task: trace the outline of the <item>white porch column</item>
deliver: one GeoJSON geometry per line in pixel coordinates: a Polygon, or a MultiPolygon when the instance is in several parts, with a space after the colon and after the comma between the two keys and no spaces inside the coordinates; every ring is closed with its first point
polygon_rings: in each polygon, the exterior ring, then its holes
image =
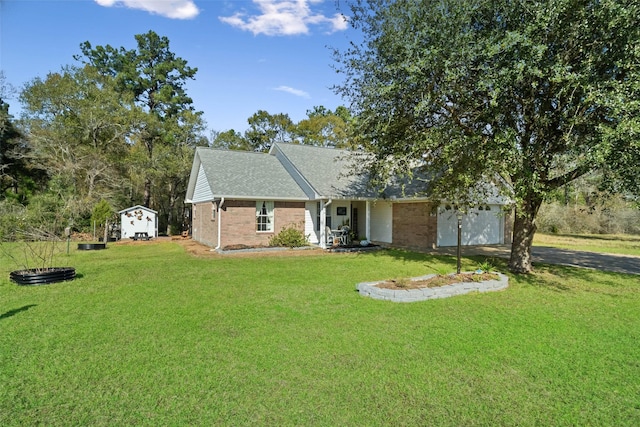
{"type": "Polygon", "coordinates": [[[371,242],[371,202],[367,200],[366,203],[365,224],[365,231],[366,239],[371,242]]]}
{"type": "Polygon", "coordinates": [[[319,240],[320,240],[319,244],[321,248],[326,249],[327,245],[326,226],[326,210],[324,200],[320,200],[319,205],[320,210],[319,214],[320,220],[319,240]]]}

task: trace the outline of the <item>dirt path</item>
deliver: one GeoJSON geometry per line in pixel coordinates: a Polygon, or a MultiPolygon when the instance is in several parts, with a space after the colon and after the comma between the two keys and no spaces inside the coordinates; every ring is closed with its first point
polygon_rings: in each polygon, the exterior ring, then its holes
{"type": "Polygon", "coordinates": [[[122,240],[112,244],[121,245],[146,245],[161,242],[171,242],[176,243],[184,247],[187,252],[194,256],[207,258],[232,257],[243,257],[284,256],[292,257],[307,256],[312,255],[316,256],[323,255],[331,255],[331,254],[318,248],[301,250],[292,249],[288,249],[273,251],[238,251],[235,253],[220,254],[212,248],[191,239],[177,236],[173,237],[161,237],[155,238],[149,241],[144,241],[122,240]]]}

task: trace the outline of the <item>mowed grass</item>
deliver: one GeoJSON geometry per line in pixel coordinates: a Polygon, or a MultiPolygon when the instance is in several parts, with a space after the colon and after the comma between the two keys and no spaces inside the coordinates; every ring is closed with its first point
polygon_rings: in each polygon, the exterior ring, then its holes
{"type": "Polygon", "coordinates": [[[640,256],[640,236],[636,235],[589,235],[555,234],[548,234],[536,233],[534,240],[534,245],[556,247],[566,249],[626,255],[640,256]]]}
{"type": "MultiPolygon", "coordinates": [[[[112,246],[103,251],[75,251],[59,260],[59,264],[75,266],[80,277],[72,282],[25,288],[8,282],[9,264],[0,258],[0,426],[34,425],[263,425],[472,426],[477,425],[640,426],[640,282],[639,277],[563,267],[540,266],[532,276],[510,276],[510,287],[505,291],[406,304],[378,301],[360,296],[354,289],[357,282],[455,270],[455,257],[436,257],[401,251],[385,251],[363,254],[195,258],[176,243],[112,246]]],[[[463,268],[472,269],[482,260],[464,259],[463,268]]],[[[503,261],[491,260],[498,269],[505,271],[503,261]]]]}

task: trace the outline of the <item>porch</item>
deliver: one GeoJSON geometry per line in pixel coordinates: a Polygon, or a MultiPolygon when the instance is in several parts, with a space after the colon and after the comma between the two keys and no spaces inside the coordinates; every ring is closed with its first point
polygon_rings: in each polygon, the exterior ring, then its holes
{"type": "Polygon", "coordinates": [[[370,202],[365,201],[334,199],[307,202],[307,229],[305,233],[310,236],[311,241],[324,249],[335,247],[345,247],[353,243],[363,240],[370,240],[371,236],[370,207],[370,202]]]}

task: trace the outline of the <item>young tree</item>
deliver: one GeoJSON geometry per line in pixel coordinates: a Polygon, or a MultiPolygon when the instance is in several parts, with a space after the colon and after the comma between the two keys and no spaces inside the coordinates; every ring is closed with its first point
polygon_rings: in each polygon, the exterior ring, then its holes
{"type": "Polygon", "coordinates": [[[640,2],[629,0],[551,0],[535,2],[524,0],[451,0],[431,1],[395,0],[354,1],[350,23],[363,34],[363,42],[336,54],[339,71],[345,74],[345,82],[336,90],[350,100],[363,145],[376,156],[369,168],[384,177],[391,173],[409,174],[417,164],[434,173],[435,179],[424,192],[454,200],[482,179],[499,175],[512,186],[516,210],[510,268],[514,273],[531,271],[531,251],[538,209],[548,193],[593,170],[606,170],[628,187],[638,189],[640,93],[640,2]]]}
{"type": "Polygon", "coordinates": [[[105,236],[108,232],[107,228],[110,220],[113,223],[115,212],[111,206],[106,200],[102,199],[97,203],[93,206],[91,217],[91,222],[95,230],[97,230],[97,236],[100,237],[105,236]]]}

